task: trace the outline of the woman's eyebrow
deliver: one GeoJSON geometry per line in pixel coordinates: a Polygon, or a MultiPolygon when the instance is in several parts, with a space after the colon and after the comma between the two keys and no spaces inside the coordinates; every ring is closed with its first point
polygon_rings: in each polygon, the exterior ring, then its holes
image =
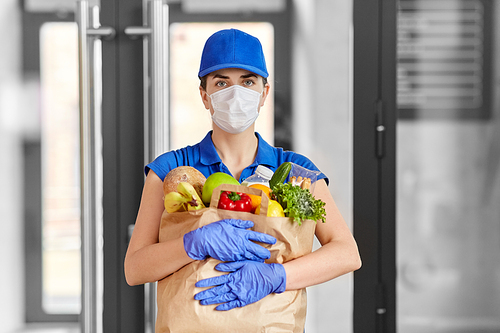
{"type": "Polygon", "coordinates": [[[227,79],[230,77],[223,75],[219,74],[215,74],[213,77],[214,78],[218,78],[227,79]]]}
{"type": "Polygon", "coordinates": [[[254,77],[257,78],[257,75],[253,73],[249,73],[247,74],[242,75],[239,77],[244,78],[254,77]]]}

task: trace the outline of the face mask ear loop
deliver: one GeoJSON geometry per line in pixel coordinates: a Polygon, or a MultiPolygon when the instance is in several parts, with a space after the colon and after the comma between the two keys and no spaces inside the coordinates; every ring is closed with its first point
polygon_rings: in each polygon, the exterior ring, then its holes
{"type": "Polygon", "coordinates": [[[259,108],[258,112],[260,113],[260,109],[263,105],[262,104],[262,100],[263,94],[265,90],[265,87],[264,90],[260,93],[259,102],[259,108]]]}

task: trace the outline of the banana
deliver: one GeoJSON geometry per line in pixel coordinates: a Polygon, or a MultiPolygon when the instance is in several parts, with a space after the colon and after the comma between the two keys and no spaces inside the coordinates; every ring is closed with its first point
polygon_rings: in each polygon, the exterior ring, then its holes
{"type": "Polygon", "coordinates": [[[169,213],[171,213],[179,211],[186,211],[186,209],[185,205],[189,200],[189,199],[180,193],[174,191],[169,193],[165,195],[164,202],[165,210],[169,213]]]}
{"type": "Polygon", "coordinates": [[[177,187],[177,192],[179,193],[187,200],[185,206],[185,208],[186,206],[188,211],[193,211],[205,208],[204,204],[199,195],[195,189],[190,183],[186,182],[180,182],[177,187]]]}
{"type": "Polygon", "coordinates": [[[194,186],[187,182],[180,182],[177,187],[177,191],[172,191],[165,195],[164,199],[164,203],[165,209],[168,213],[188,211],[193,211],[201,209],[205,207],[199,195],[195,189],[194,186]]]}

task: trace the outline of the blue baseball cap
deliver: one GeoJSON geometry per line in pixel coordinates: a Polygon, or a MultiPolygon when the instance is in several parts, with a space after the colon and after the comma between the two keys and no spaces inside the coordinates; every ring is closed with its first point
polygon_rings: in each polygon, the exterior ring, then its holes
{"type": "Polygon", "coordinates": [[[228,29],[215,32],[206,42],[202,54],[200,68],[198,75],[200,78],[214,71],[227,68],[239,68],[247,70],[266,78],[269,76],[266,65],[261,43],[257,38],[239,30],[235,29],[228,29]]]}

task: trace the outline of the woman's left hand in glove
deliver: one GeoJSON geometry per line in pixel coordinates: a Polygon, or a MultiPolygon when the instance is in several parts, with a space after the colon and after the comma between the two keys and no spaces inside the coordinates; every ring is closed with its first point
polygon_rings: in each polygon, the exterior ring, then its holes
{"type": "Polygon", "coordinates": [[[286,290],[286,273],[283,265],[274,263],[270,264],[255,261],[245,260],[218,264],[215,268],[219,271],[231,273],[224,275],[210,278],[198,281],[195,287],[213,287],[196,294],[194,298],[200,301],[200,305],[206,305],[222,303],[216,307],[216,310],[229,310],[237,307],[241,307],[255,302],[274,292],[281,293],[286,290]]]}

